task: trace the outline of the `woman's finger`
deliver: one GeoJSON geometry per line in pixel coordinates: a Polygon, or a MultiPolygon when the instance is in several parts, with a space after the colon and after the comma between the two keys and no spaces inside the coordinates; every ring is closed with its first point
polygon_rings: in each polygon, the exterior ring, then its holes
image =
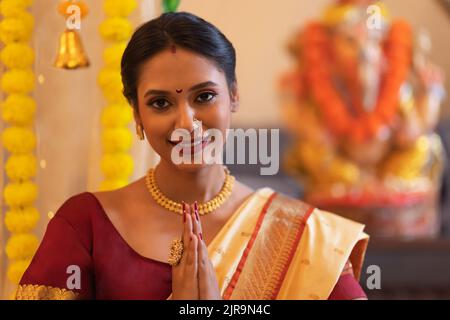
{"type": "Polygon", "coordinates": [[[198,204],[196,200],[191,211],[193,212],[192,217],[193,215],[193,232],[194,234],[199,236],[202,241],[203,239],[202,228],[201,224],[200,217],[198,210],[198,204]]]}
{"type": "Polygon", "coordinates": [[[186,262],[186,266],[188,269],[192,269],[192,270],[188,272],[197,272],[197,267],[198,251],[197,253],[198,240],[196,236],[191,234],[191,238],[188,247],[188,252],[186,262]]]}
{"type": "Polygon", "coordinates": [[[207,281],[206,271],[205,254],[202,244],[204,242],[200,239],[199,235],[196,235],[198,238],[197,255],[198,253],[198,262],[197,266],[198,270],[198,278],[199,298],[200,300],[204,300],[206,295],[207,289],[206,283],[207,281]]]}
{"type": "Polygon", "coordinates": [[[193,232],[192,226],[193,222],[191,218],[189,206],[184,202],[182,202],[183,210],[183,237],[184,247],[185,251],[187,249],[190,242],[191,235],[193,232]]]}
{"type": "Polygon", "coordinates": [[[199,238],[199,235],[198,237],[198,244],[197,248],[198,256],[198,263],[199,271],[201,267],[202,268],[204,269],[207,265],[208,259],[209,259],[207,253],[206,247],[204,241],[199,238]]]}
{"type": "Polygon", "coordinates": [[[192,227],[192,220],[190,214],[188,214],[189,207],[183,200],[182,204],[183,214],[183,232],[182,236],[183,244],[183,251],[179,266],[184,266],[187,259],[188,254],[189,250],[189,245],[191,241],[192,227]]]}
{"type": "Polygon", "coordinates": [[[184,290],[188,291],[191,298],[197,300],[199,296],[198,293],[198,267],[197,258],[198,260],[197,246],[198,244],[197,237],[192,234],[191,237],[192,237],[187,248],[187,255],[186,260],[183,267],[183,273],[182,278],[184,290]]]}
{"type": "Polygon", "coordinates": [[[217,279],[215,275],[215,271],[211,261],[209,258],[208,253],[207,247],[205,242],[199,239],[199,243],[197,248],[198,252],[198,262],[199,286],[199,298],[202,300],[221,299],[220,294],[220,288],[219,290],[217,279]]]}

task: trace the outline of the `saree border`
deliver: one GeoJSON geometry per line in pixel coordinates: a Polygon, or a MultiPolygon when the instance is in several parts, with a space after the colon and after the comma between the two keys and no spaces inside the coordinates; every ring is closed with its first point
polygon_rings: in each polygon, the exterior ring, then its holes
{"type": "Polygon", "coordinates": [[[298,245],[303,234],[304,229],[306,226],[306,222],[314,210],[316,208],[312,206],[309,206],[300,222],[300,225],[295,236],[294,242],[291,246],[291,249],[286,262],[284,263],[284,267],[280,276],[274,292],[271,299],[275,299],[277,296],[281,288],[283,280],[284,280],[288,271],[290,265],[292,261],[298,247],[298,245]]]}
{"type": "Polygon", "coordinates": [[[262,285],[263,288],[257,297],[252,298],[257,299],[270,300],[276,298],[286,275],[295,253],[309,217],[315,208],[307,204],[295,199],[291,199],[276,192],[274,192],[265,203],[258,218],[250,239],[247,244],[241,257],[237,267],[230,281],[223,294],[223,299],[230,299],[235,291],[255,242],[260,234],[260,229],[270,208],[275,214],[277,210],[281,210],[285,207],[277,204],[283,204],[287,200],[294,204],[295,214],[291,213],[286,215],[292,219],[291,224],[285,237],[285,243],[278,254],[275,263],[271,269],[272,272],[262,285]],[[275,197],[278,197],[277,202],[274,204],[275,197]]]}
{"type": "Polygon", "coordinates": [[[261,226],[266,213],[269,206],[277,194],[275,191],[269,198],[266,202],[262,209],[259,217],[251,237],[245,248],[244,252],[232,277],[228,285],[223,294],[223,299],[227,300],[230,299],[232,292],[233,292],[242,271],[251,249],[252,248],[257,235],[261,226]]]}
{"type": "Polygon", "coordinates": [[[51,287],[53,286],[39,285],[28,284],[24,285],[18,285],[15,295],[14,299],[17,300],[75,300],[79,294],[75,292],[64,288],[51,287]]]}

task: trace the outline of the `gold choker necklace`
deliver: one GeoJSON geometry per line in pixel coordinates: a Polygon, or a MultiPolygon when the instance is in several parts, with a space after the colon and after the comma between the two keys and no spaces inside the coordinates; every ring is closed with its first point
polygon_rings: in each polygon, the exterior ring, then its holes
{"type": "MultiPolygon", "coordinates": [[[[204,203],[198,203],[198,211],[200,215],[205,215],[215,210],[221,206],[228,198],[231,194],[234,183],[235,178],[230,173],[227,167],[224,167],[225,173],[225,180],[220,192],[212,199],[204,203]]],[[[174,201],[170,199],[163,194],[159,188],[156,183],[155,176],[153,167],[148,170],[146,177],[146,186],[150,193],[153,198],[159,205],[168,210],[179,214],[183,214],[182,209],[182,204],[174,201]]]]}

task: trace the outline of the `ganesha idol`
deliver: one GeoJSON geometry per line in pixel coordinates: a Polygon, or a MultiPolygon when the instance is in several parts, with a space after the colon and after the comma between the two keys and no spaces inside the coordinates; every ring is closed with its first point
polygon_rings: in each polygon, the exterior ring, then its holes
{"type": "Polygon", "coordinates": [[[285,169],[299,180],[305,189],[305,200],[320,208],[366,224],[366,230],[373,236],[383,238],[423,238],[436,236],[440,229],[438,199],[445,157],[440,138],[434,131],[438,121],[441,105],[445,96],[442,71],[429,61],[431,41],[424,31],[414,33],[410,24],[403,20],[391,19],[385,6],[381,3],[367,1],[339,1],[328,8],[320,21],[310,23],[294,36],[288,48],[294,59],[294,68],[282,75],[279,88],[282,113],[287,130],[294,139],[284,159],[285,169]]]}

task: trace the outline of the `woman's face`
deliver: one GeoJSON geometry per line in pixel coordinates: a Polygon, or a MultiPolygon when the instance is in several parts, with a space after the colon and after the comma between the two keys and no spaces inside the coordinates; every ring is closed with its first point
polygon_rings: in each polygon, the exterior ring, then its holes
{"type": "MultiPolygon", "coordinates": [[[[138,111],[134,114],[136,122],[142,124],[146,136],[151,146],[160,155],[161,160],[173,164],[171,156],[176,143],[171,137],[174,130],[183,129],[193,133],[194,127],[194,118],[202,122],[203,135],[208,129],[219,129],[225,142],[226,129],[230,126],[231,112],[237,111],[238,97],[236,86],[230,91],[227,85],[225,74],[210,60],[198,54],[177,47],[176,50],[168,49],[163,51],[146,61],[141,67],[137,85],[138,111]]],[[[179,164],[178,167],[186,169],[193,169],[204,164],[179,164]]]]}

